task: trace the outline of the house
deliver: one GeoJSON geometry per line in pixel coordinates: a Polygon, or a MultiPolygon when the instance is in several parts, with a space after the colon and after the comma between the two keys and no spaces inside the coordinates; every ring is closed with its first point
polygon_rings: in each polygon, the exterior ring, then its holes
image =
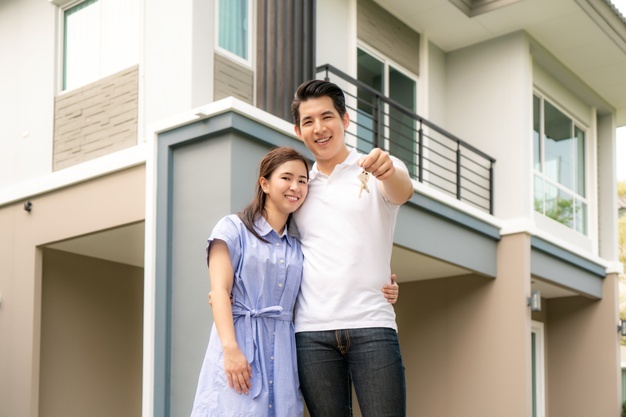
{"type": "Polygon", "coordinates": [[[615,167],[615,129],[626,124],[626,20],[608,0],[178,0],[3,0],[0,4],[0,352],[0,417],[132,415],[147,417],[188,416],[212,320],[206,297],[209,285],[204,255],[206,237],[219,217],[238,210],[249,200],[258,160],[271,146],[288,145],[307,152],[294,134],[288,108],[296,86],[307,78],[327,78],[345,88],[352,121],[348,144],[364,151],[378,145],[407,162],[416,187],[413,198],[399,210],[391,269],[399,276],[401,291],[396,310],[408,388],[408,415],[442,417],[619,416],[621,403],[618,315],[618,260],[615,167]]]}

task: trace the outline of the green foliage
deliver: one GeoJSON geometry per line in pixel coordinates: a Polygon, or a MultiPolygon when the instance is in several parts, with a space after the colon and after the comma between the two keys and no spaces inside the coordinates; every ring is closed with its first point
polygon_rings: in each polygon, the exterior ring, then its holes
{"type": "MultiPolygon", "coordinates": [[[[556,198],[556,204],[550,204],[546,203],[547,208],[546,209],[544,215],[570,227],[572,227],[574,214],[573,203],[574,203],[573,199],[566,199],[556,198]]],[[[538,199],[534,200],[535,211],[543,213],[542,206],[543,202],[538,199]]]]}
{"type": "Polygon", "coordinates": [[[621,181],[617,183],[617,192],[618,196],[626,196],[626,181],[621,181]]]}
{"type": "Polygon", "coordinates": [[[573,200],[569,199],[557,199],[556,204],[546,210],[546,216],[558,221],[561,223],[571,227],[573,223],[573,200]]]}

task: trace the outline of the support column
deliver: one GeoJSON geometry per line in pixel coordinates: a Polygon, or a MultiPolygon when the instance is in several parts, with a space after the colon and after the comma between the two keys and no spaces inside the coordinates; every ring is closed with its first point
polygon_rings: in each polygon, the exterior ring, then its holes
{"type": "Polygon", "coordinates": [[[621,382],[620,378],[619,345],[617,330],[617,318],[618,274],[609,274],[603,283],[603,298],[599,300],[592,300],[582,297],[569,297],[550,300],[548,307],[548,323],[547,392],[548,403],[547,414],[553,417],[586,416],[619,416],[621,408],[621,382]]]}

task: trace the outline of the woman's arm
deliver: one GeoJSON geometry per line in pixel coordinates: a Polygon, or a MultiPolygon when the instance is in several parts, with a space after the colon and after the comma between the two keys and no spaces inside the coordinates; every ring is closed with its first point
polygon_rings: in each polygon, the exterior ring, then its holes
{"type": "Polygon", "coordinates": [[[209,269],[211,280],[211,302],[215,323],[224,351],[224,368],[230,387],[235,389],[239,393],[243,392],[247,395],[251,386],[250,378],[252,377],[250,365],[239,348],[236,340],[230,295],[232,291],[234,275],[227,244],[221,240],[214,240],[209,246],[209,269]]]}

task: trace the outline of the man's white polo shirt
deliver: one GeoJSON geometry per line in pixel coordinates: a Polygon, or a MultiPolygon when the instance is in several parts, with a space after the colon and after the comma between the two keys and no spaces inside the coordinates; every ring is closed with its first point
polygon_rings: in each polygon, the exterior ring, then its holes
{"type": "MultiPolygon", "coordinates": [[[[390,264],[395,224],[399,206],[389,203],[380,192],[378,180],[371,175],[368,183],[369,193],[364,190],[359,197],[361,183],[358,177],[362,170],[356,163],[361,155],[352,149],[345,161],[336,167],[329,177],[321,173],[314,164],[310,177],[308,197],[304,204],[294,215],[300,235],[305,259],[301,289],[296,305],[295,316],[296,332],[373,327],[385,327],[397,329],[393,307],[385,298],[381,290],[384,285],[390,283],[390,264]]],[[[396,169],[407,170],[405,165],[396,158],[392,158],[396,169]]]]}

